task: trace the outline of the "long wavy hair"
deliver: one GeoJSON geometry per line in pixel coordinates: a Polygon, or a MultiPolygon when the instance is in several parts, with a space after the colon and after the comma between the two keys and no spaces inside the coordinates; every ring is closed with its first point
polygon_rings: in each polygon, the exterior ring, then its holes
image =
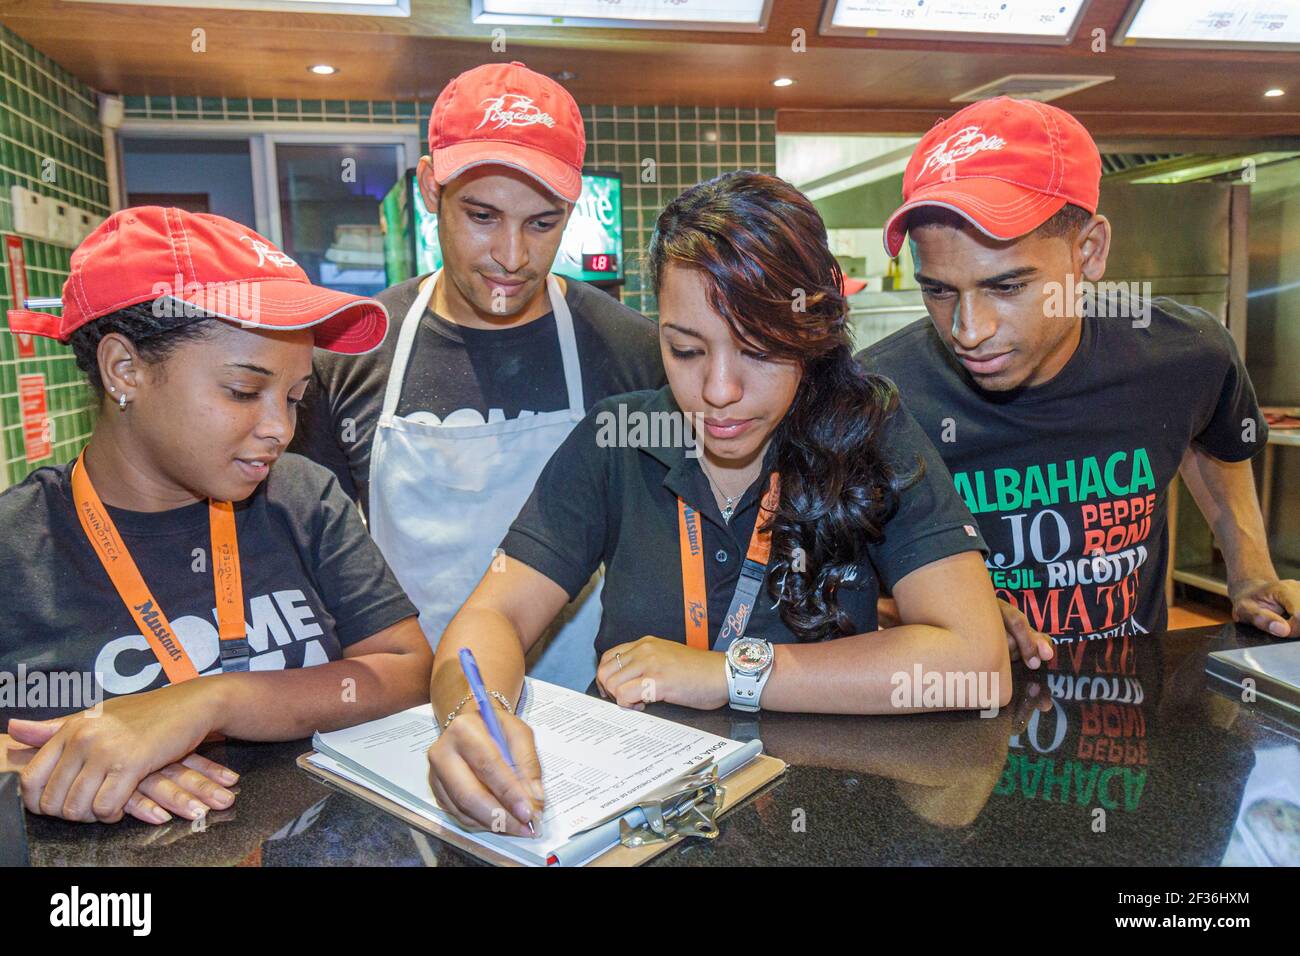
{"type": "Polygon", "coordinates": [[[779,177],[738,170],[690,187],[669,203],[658,218],[646,262],[648,277],[657,294],[668,263],[701,269],[711,307],[724,318],[736,338],[750,348],[798,363],[803,376],[789,409],[772,435],[780,482],[780,504],[771,522],[772,548],[766,589],[779,604],[782,620],[802,642],[852,634],[853,623],[838,601],[838,588],[866,558],[867,544],[879,541],[905,487],[922,473],[898,476],[879,452],[880,433],[898,407],[898,392],[888,379],[865,372],[853,357],[840,267],[827,246],[826,228],[816,208],[803,194],[779,177]]]}

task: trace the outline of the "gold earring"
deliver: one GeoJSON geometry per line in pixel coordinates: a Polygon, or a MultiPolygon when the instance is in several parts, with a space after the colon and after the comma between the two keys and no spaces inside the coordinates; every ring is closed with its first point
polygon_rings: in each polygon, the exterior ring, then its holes
{"type": "Polygon", "coordinates": [[[119,410],[124,412],[126,410],[127,402],[127,397],[124,392],[120,397],[118,402],[119,410]]]}

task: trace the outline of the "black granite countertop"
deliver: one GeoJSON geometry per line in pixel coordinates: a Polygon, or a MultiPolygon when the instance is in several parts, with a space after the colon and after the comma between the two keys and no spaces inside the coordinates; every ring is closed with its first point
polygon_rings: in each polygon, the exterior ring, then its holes
{"type": "MultiPolygon", "coordinates": [[[[857,865],[890,864],[1217,865],[1224,862],[1299,862],[1284,832],[1290,816],[1276,777],[1300,765],[1299,732],[1261,711],[1213,691],[1203,670],[1206,651],[1268,642],[1252,629],[1232,625],[1061,646],[1054,666],[1033,673],[1017,665],[1013,704],[991,719],[971,713],[873,717],[761,714],[756,725],[767,752],[788,762],[789,772],[725,817],[717,840],[681,843],[653,861],[655,865],[857,865]]],[[[437,866],[479,865],[474,858],[312,778],[293,764],[310,741],[275,744],[220,743],[204,751],[242,774],[237,801],[229,811],[212,813],[202,831],[183,821],[156,828],[130,819],[115,825],[81,824],[27,816],[31,859],[35,865],[320,865],[437,866]]],[[[651,711],[726,736],[734,735],[730,711],[701,712],[657,704],[651,711]]]]}

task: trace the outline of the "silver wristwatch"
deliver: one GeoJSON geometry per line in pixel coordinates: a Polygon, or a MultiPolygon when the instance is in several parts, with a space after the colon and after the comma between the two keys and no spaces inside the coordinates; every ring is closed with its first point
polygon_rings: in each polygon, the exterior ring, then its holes
{"type": "Polygon", "coordinates": [[[769,642],[753,637],[743,637],[732,642],[726,653],[727,680],[730,706],[741,711],[754,712],[760,709],[762,691],[771,673],[774,658],[773,647],[769,642]]]}

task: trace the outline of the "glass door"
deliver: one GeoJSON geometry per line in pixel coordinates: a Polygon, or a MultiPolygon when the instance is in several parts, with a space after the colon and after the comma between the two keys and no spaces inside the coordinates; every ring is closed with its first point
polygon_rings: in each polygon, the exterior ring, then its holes
{"type": "Polygon", "coordinates": [[[371,296],[386,287],[383,238],[380,226],[380,206],[384,197],[414,159],[407,161],[408,144],[401,142],[323,142],[291,141],[286,137],[276,137],[267,145],[274,158],[267,185],[273,187],[273,238],[303,268],[314,283],[336,290],[371,296]]]}
{"type": "Polygon", "coordinates": [[[399,129],[281,131],[284,124],[214,124],[200,136],[183,124],[162,122],[135,124],[117,137],[122,194],[135,202],[175,205],[220,214],[255,228],[295,259],[317,285],[369,296],[386,287],[380,213],[381,201],[403,173],[416,165],[423,148],[418,132],[399,129]]]}

